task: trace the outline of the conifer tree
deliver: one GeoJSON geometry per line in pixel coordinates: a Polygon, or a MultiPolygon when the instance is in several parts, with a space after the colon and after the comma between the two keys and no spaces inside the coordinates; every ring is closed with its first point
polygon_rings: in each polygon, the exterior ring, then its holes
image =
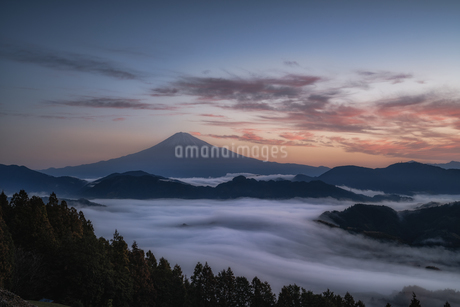
{"type": "Polygon", "coordinates": [[[410,307],[421,307],[420,302],[416,297],[415,293],[413,293],[411,303],[409,306],[410,307]]]}
{"type": "Polygon", "coordinates": [[[130,269],[131,277],[133,281],[133,297],[132,301],[134,306],[153,306],[155,303],[155,292],[153,283],[150,281],[152,280],[150,271],[143,250],[138,248],[136,241],[134,241],[131,250],[129,260],[130,258],[130,269]]]}
{"type": "Polygon", "coordinates": [[[355,307],[355,303],[354,298],[350,295],[351,294],[347,292],[344,297],[344,306],[347,307],[355,307]]]}
{"type": "Polygon", "coordinates": [[[171,291],[173,294],[170,307],[180,307],[185,306],[187,299],[187,295],[186,280],[182,272],[182,271],[181,267],[177,264],[173,268],[172,272],[171,291]]]}
{"type": "Polygon", "coordinates": [[[192,289],[191,298],[192,306],[203,307],[217,306],[215,278],[212,271],[210,267],[206,262],[204,266],[200,263],[197,263],[193,274],[191,278],[191,291],[192,289]]]}
{"type": "Polygon", "coordinates": [[[203,270],[203,265],[199,262],[198,262],[195,267],[193,273],[191,277],[191,283],[190,287],[191,291],[190,296],[190,301],[192,305],[193,306],[200,307],[204,305],[203,302],[204,291],[203,278],[202,272],[203,270]]]}
{"type": "Polygon", "coordinates": [[[230,267],[226,270],[219,272],[216,278],[216,295],[218,303],[218,306],[226,307],[229,306],[236,306],[236,280],[233,272],[230,267]]]}
{"type": "Polygon", "coordinates": [[[275,306],[284,307],[300,307],[301,305],[301,291],[300,287],[295,284],[293,285],[283,286],[280,293],[278,297],[277,305],[275,306]]]}
{"type": "Polygon", "coordinates": [[[174,294],[171,290],[172,278],[172,272],[170,264],[166,259],[162,257],[159,261],[157,266],[154,272],[154,286],[157,292],[156,306],[163,307],[170,306],[173,298],[174,294]]]}
{"type": "Polygon", "coordinates": [[[113,269],[114,273],[113,278],[114,285],[113,302],[114,307],[126,307],[131,305],[132,297],[132,282],[131,275],[129,269],[129,253],[128,246],[121,235],[120,235],[116,229],[113,238],[111,241],[111,262],[113,269]]]}
{"type": "Polygon", "coordinates": [[[8,286],[12,275],[14,264],[14,253],[15,249],[13,240],[8,227],[4,219],[4,210],[8,211],[8,203],[6,195],[2,192],[0,195],[0,288],[4,288],[8,286]]]}
{"type": "Polygon", "coordinates": [[[253,293],[251,300],[251,307],[270,307],[275,305],[275,296],[272,292],[270,285],[266,282],[261,282],[259,278],[255,277],[254,277],[252,281],[252,285],[253,293]]]}
{"type": "Polygon", "coordinates": [[[215,277],[211,268],[208,264],[207,261],[203,267],[202,273],[203,291],[203,300],[204,306],[209,307],[213,307],[217,305],[216,292],[216,282],[215,277]]]}
{"type": "Polygon", "coordinates": [[[252,287],[246,277],[242,276],[237,276],[235,279],[235,289],[236,297],[235,306],[238,307],[249,307],[251,302],[252,294],[252,287]]]}

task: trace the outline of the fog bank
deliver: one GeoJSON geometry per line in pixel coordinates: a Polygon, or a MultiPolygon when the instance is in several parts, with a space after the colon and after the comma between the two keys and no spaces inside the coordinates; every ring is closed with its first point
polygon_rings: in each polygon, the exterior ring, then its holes
{"type": "MultiPolygon", "coordinates": [[[[256,276],[270,283],[276,294],[283,285],[296,284],[314,292],[323,292],[328,288],[338,293],[376,292],[386,296],[409,285],[417,285],[431,291],[446,289],[460,290],[458,282],[460,275],[460,254],[440,248],[413,248],[378,242],[365,237],[349,234],[343,230],[330,228],[313,221],[325,210],[342,210],[354,203],[334,200],[311,200],[297,199],[280,201],[245,199],[223,201],[213,200],[108,200],[99,199],[94,201],[108,206],[104,208],[87,207],[82,209],[86,217],[92,221],[97,235],[111,239],[116,228],[130,246],[135,239],[141,248],[152,251],[158,259],[163,256],[173,264],[178,263],[189,278],[197,262],[208,262],[215,273],[230,266],[236,275],[242,275],[250,279],[256,276]],[[425,266],[436,266],[443,271],[426,270],[425,266]]],[[[387,203],[398,210],[412,208],[429,199],[421,196],[411,203],[387,203]]]]}

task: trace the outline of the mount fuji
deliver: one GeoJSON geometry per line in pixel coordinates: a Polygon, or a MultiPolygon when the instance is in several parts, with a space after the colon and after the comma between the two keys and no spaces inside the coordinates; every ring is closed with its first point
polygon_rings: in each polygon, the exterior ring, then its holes
{"type": "Polygon", "coordinates": [[[62,168],[51,168],[40,171],[43,173],[54,176],[72,176],[80,178],[98,178],[114,173],[121,173],[129,171],[138,170],[161,176],[182,178],[191,177],[217,177],[224,176],[228,173],[250,173],[263,175],[278,174],[304,174],[310,176],[319,176],[330,169],[324,166],[316,167],[306,165],[287,163],[268,162],[244,156],[223,148],[218,148],[187,133],[179,132],[152,147],[139,152],[110,160],[76,166],[70,166],[62,168]]]}

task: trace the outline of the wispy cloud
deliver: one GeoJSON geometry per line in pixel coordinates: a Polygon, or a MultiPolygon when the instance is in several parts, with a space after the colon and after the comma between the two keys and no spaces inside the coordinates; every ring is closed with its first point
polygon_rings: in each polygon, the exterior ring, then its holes
{"type": "Polygon", "coordinates": [[[271,138],[265,138],[257,134],[253,131],[249,130],[243,130],[240,136],[235,134],[231,135],[226,135],[206,134],[201,136],[207,136],[220,139],[231,139],[231,140],[247,142],[266,145],[287,146],[313,146],[312,144],[306,143],[307,139],[287,139],[287,140],[271,138]]]}
{"type": "Polygon", "coordinates": [[[303,103],[290,104],[273,115],[262,115],[258,117],[265,122],[274,122],[293,129],[297,129],[305,131],[340,132],[368,133],[374,129],[372,125],[366,117],[367,111],[359,108],[333,104],[329,103],[325,103],[321,106],[317,107],[312,106],[308,101],[303,103]]]}
{"type": "Polygon", "coordinates": [[[76,71],[101,75],[113,78],[130,80],[137,79],[142,79],[141,73],[123,67],[117,63],[97,57],[88,55],[74,53],[49,50],[35,46],[23,46],[7,44],[2,44],[0,47],[0,57],[14,61],[24,63],[30,63],[54,69],[76,71]]]}
{"type": "Polygon", "coordinates": [[[5,112],[0,112],[0,116],[6,116],[24,118],[37,118],[57,120],[86,120],[84,121],[93,120],[110,119],[115,121],[124,120],[125,118],[116,117],[115,115],[99,115],[79,114],[63,113],[59,113],[51,115],[47,114],[28,113],[24,112],[25,113],[19,113],[13,112],[9,113],[5,112]]]}
{"type": "Polygon", "coordinates": [[[109,98],[111,97],[85,97],[80,99],[72,100],[46,101],[46,103],[54,105],[59,105],[77,107],[104,108],[127,109],[154,110],[174,110],[178,107],[162,104],[152,104],[143,102],[139,99],[109,98]]]}
{"type": "Polygon", "coordinates": [[[245,121],[241,121],[223,120],[203,120],[202,123],[206,125],[214,126],[233,127],[247,127],[259,124],[257,123],[245,121]]]}
{"type": "Polygon", "coordinates": [[[361,70],[357,71],[358,76],[364,77],[365,80],[375,82],[383,82],[387,81],[392,83],[394,84],[403,82],[405,79],[409,79],[413,78],[413,74],[403,73],[397,73],[386,71],[368,71],[361,70]]]}
{"type": "Polygon", "coordinates": [[[287,60],[282,63],[285,65],[291,67],[296,67],[301,66],[295,61],[291,61],[287,60]]]}
{"type": "Polygon", "coordinates": [[[381,155],[395,157],[399,157],[411,159],[431,159],[435,157],[439,159],[443,158],[448,159],[453,156],[460,156],[460,137],[448,137],[441,139],[427,141],[419,138],[377,139],[369,140],[358,138],[350,138],[334,137],[330,139],[335,142],[347,152],[356,152],[377,155],[381,155]]]}
{"type": "Polygon", "coordinates": [[[311,139],[314,135],[313,133],[305,132],[298,132],[294,133],[286,132],[279,135],[282,138],[292,141],[306,141],[311,140],[311,139]]]}
{"type": "Polygon", "coordinates": [[[210,114],[200,114],[200,116],[205,117],[221,118],[225,118],[225,116],[224,115],[210,114]]]}
{"type": "Polygon", "coordinates": [[[237,110],[258,111],[262,111],[275,110],[275,107],[269,104],[270,103],[258,102],[239,102],[230,106],[222,105],[220,106],[223,108],[233,109],[237,110]]]}
{"type": "Polygon", "coordinates": [[[312,85],[322,79],[316,76],[296,75],[289,74],[279,78],[258,78],[256,77],[248,79],[236,78],[212,78],[190,77],[184,77],[174,82],[169,86],[157,88],[153,89],[153,95],[157,96],[186,95],[190,95],[198,97],[199,99],[215,101],[224,100],[249,101],[256,101],[298,96],[304,86],[312,85]]]}

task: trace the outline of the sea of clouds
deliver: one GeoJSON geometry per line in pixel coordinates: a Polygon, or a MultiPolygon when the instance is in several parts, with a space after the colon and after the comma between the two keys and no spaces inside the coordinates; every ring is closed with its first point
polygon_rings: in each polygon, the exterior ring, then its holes
{"type": "MultiPolygon", "coordinates": [[[[270,283],[276,295],[283,285],[296,284],[317,293],[327,289],[343,295],[346,291],[367,300],[367,306],[384,306],[376,297],[393,296],[406,286],[418,286],[424,288],[427,292],[453,288],[450,294],[460,299],[460,258],[460,254],[443,248],[416,248],[379,242],[359,235],[353,235],[339,229],[333,229],[313,221],[323,212],[329,210],[343,210],[354,203],[327,199],[262,200],[245,198],[234,200],[182,200],[178,199],[140,200],[126,200],[99,199],[94,201],[108,206],[80,208],[93,223],[96,235],[111,239],[116,228],[130,246],[135,239],[141,249],[152,251],[158,259],[163,256],[173,264],[179,264],[186,275],[190,277],[197,262],[209,263],[215,274],[229,266],[237,276],[245,276],[250,280],[255,276],[270,283]],[[437,266],[441,271],[427,270],[425,266],[437,266]]],[[[384,203],[397,210],[410,209],[429,201],[447,202],[460,198],[452,196],[437,196],[433,198],[425,196],[416,196],[413,202],[397,203],[384,203]]]]}

